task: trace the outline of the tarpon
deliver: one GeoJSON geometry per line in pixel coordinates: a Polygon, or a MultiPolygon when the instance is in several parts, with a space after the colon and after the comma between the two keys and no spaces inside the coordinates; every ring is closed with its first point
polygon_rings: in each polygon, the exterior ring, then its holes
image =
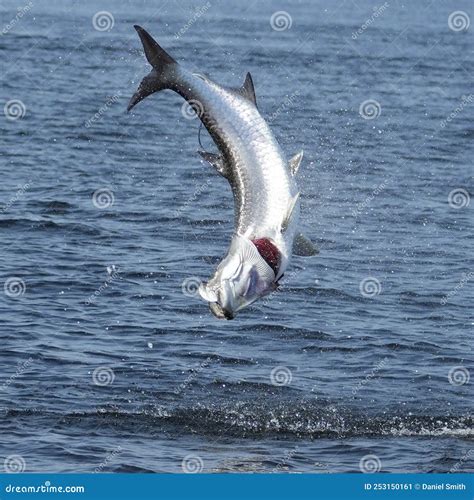
{"type": "Polygon", "coordinates": [[[128,106],[128,111],[152,93],[167,89],[175,91],[185,99],[200,118],[219,150],[219,154],[202,151],[198,151],[202,158],[211,164],[230,184],[233,193],[235,209],[234,232],[228,253],[220,263],[211,279],[199,287],[199,293],[209,304],[211,310],[217,318],[232,319],[236,312],[275,290],[289,264],[292,253],[298,255],[313,255],[317,252],[312,243],[297,230],[300,209],[299,190],[294,179],[302,159],[302,151],[287,161],[267,122],[263,119],[257,108],[254,86],[251,75],[247,73],[243,86],[238,88],[230,88],[219,85],[203,74],[189,72],[179,64],[140,26],[135,26],[141,40],[146,57],[153,70],[144,77],[128,106]]]}

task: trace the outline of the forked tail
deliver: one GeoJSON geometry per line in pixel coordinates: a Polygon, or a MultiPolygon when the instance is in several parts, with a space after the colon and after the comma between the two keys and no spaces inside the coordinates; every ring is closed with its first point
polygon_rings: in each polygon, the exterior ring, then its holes
{"type": "Polygon", "coordinates": [[[148,32],[136,24],[134,27],[138,33],[142,43],[146,57],[152,67],[152,71],[148,75],[144,77],[135,93],[128,104],[127,111],[129,111],[138,103],[146,97],[153,93],[170,87],[173,80],[174,69],[177,63],[152,37],[148,32]]]}

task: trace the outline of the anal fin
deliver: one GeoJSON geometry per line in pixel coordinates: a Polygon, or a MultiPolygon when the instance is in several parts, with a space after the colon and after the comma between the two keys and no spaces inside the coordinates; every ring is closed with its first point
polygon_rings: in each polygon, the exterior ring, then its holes
{"type": "Polygon", "coordinates": [[[298,233],[295,237],[292,250],[293,255],[302,256],[312,256],[316,255],[320,252],[311,241],[305,236],[301,233],[298,233]]]}
{"type": "Polygon", "coordinates": [[[303,151],[301,151],[295,155],[289,160],[290,171],[293,177],[296,175],[300,166],[303,156],[303,151]]]}

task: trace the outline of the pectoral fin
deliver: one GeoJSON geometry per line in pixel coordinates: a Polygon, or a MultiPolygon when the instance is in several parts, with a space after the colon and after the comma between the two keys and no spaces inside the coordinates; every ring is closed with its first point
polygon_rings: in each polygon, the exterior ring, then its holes
{"type": "Polygon", "coordinates": [[[298,233],[294,239],[292,251],[293,255],[302,256],[312,256],[316,255],[320,252],[309,239],[301,233],[298,233]]]}
{"type": "Polygon", "coordinates": [[[298,193],[295,197],[291,199],[288,208],[286,215],[282,223],[281,228],[281,232],[285,232],[290,222],[292,214],[299,199],[300,193],[298,193]]]}
{"type": "Polygon", "coordinates": [[[290,159],[289,164],[291,174],[294,176],[296,175],[302,160],[303,156],[303,151],[301,151],[298,153],[290,159]]]}
{"type": "Polygon", "coordinates": [[[202,158],[213,166],[223,177],[228,178],[228,172],[223,158],[220,154],[211,153],[199,150],[198,153],[202,158]]]}

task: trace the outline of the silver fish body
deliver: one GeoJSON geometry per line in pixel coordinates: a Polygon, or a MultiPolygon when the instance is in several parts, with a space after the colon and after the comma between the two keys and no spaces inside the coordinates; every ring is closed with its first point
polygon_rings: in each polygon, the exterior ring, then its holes
{"type": "Polygon", "coordinates": [[[230,89],[220,86],[204,76],[190,73],[180,66],[176,76],[179,83],[176,88],[195,109],[220,150],[229,182],[233,191],[235,206],[234,232],[251,240],[268,237],[273,239],[284,257],[279,270],[279,275],[283,274],[291,253],[291,248],[299,215],[299,199],[293,207],[292,219],[283,233],[281,229],[292,203],[299,196],[296,182],[290,171],[287,159],[268,125],[259,112],[255,104],[234,89],[230,89]]]}
{"type": "MultiPolygon", "coordinates": [[[[201,152],[202,156],[217,168],[220,174],[228,179],[234,196],[235,212],[234,234],[227,254],[208,283],[200,287],[200,295],[210,303],[211,311],[219,318],[232,319],[237,311],[274,290],[288,265],[292,252],[300,210],[298,189],[294,177],[302,157],[298,154],[289,164],[270,128],[257,109],[252,79],[248,73],[244,86],[236,89],[227,88],[219,85],[203,75],[189,72],[179,65],[161,48],[144,29],[136,27],[153,70],[142,82],[129,104],[129,109],[151,93],[165,89],[170,89],[180,94],[197,113],[219,149],[219,155],[201,152]]],[[[306,249],[300,254],[314,254],[309,240],[303,239],[306,249]]]]}

